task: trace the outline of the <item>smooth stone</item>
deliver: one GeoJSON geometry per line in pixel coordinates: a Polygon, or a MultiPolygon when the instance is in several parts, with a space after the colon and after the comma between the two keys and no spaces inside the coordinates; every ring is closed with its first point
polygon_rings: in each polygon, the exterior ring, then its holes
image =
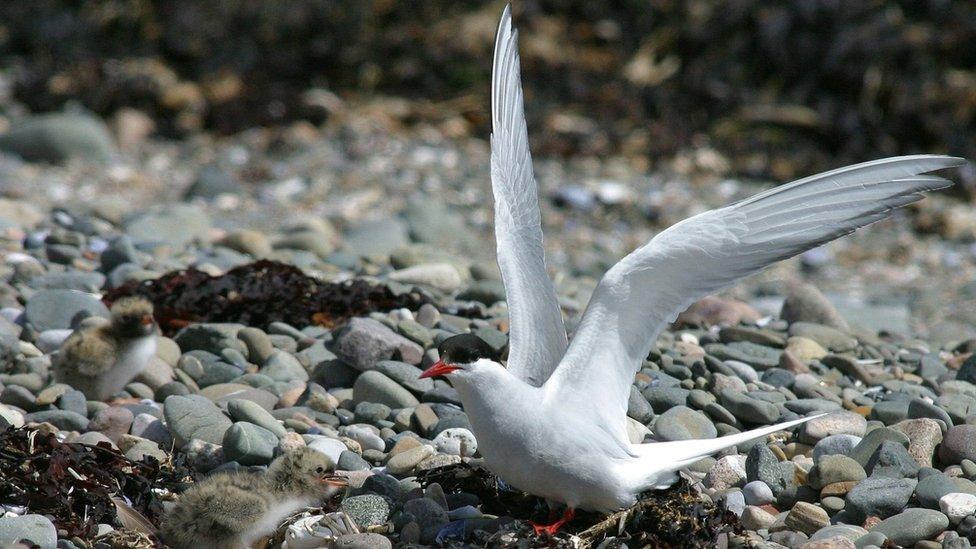
{"type": "Polygon", "coordinates": [[[924,418],[906,420],[896,424],[892,428],[905,434],[909,439],[908,452],[918,465],[924,467],[931,467],[936,448],[943,440],[942,428],[935,419],[924,418]]]}
{"type": "Polygon", "coordinates": [[[876,516],[884,518],[894,515],[903,509],[910,499],[918,483],[915,479],[899,479],[884,477],[868,477],[859,483],[847,493],[846,499],[847,503],[846,509],[850,511],[856,518],[861,519],[870,516],[876,516]]]}
{"type": "Polygon", "coordinates": [[[122,222],[125,233],[137,243],[164,244],[177,248],[181,248],[195,240],[203,242],[208,241],[211,228],[209,217],[199,206],[183,203],[173,203],[152,207],[146,211],[129,216],[122,222]]]}
{"type": "Polygon", "coordinates": [[[88,418],[75,412],[60,410],[47,410],[43,411],[29,413],[24,416],[26,422],[44,423],[45,422],[50,423],[60,430],[67,431],[82,431],[86,429],[89,423],[88,418]]]}
{"type": "Polygon", "coordinates": [[[815,463],[818,463],[824,456],[833,455],[849,455],[857,445],[861,442],[862,438],[854,435],[846,434],[829,435],[821,439],[814,445],[812,456],[815,463]]]}
{"type": "Polygon", "coordinates": [[[906,448],[902,445],[893,441],[884,441],[877,449],[869,459],[864,469],[872,476],[880,476],[896,478],[909,478],[917,476],[919,467],[906,448]]]}
{"type": "Polygon", "coordinates": [[[450,521],[446,510],[437,502],[429,498],[424,497],[409,500],[404,503],[403,510],[405,514],[409,514],[413,516],[420,527],[421,531],[421,541],[428,544],[434,541],[439,531],[443,527],[450,521]]]}
{"type": "Polygon", "coordinates": [[[416,343],[400,335],[376,320],[369,318],[352,318],[336,339],[334,352],[348,364],[362,371],[366,371],[382,360],[399,360],[415,365],[420,363],[423,355],[423,349],[416,343]]]}
{"type": "Polygon", "coordinates": [[[264,465],[270,463],[274,456],[274,451],[278,444],[278,437],[270,431],[252,423],[244,422],[236,422],[225,432],[222,443],[225,456],[228,460],[237,462],[243,465],[264,465]]]}
{"type": "Polygon", "coordinates": [[[205,397],[198,395],[179,396],[175,395],[167,398],[164,404],[164,413],[167,424],[178,446],[183,446],[192,439],[196,439],[215,444],[222,444],[225,432],[231,427],[232,423],[215,404],[205,397]]]}
{"type": "Polygon", "coordinates": [[[348,451],[347,446],[341,441],[336,439],[323,436],[317,436],[306,445],[307,446],[328,456],[334,463],[338,463],[343,452],[348,451]]]}
{"type": "Polygon", "coordinates": [[[642,394],[652,407],[654,412],[661,414],[676,406],[684,406],[687,402],[691,391],[680,387],[665,387],[657,386],[655,387],[649,387],[643,390],[642,394]]]}
{"type": "Polygon", "coordinates": [[[839,410],[806,422],[800,427],[800,442],[814,443],[829,436],[841,434],[863,437],[867,428],[867,423],[864,417],[853,412],[839,410]]]}
{"type": "Polygon", "coordinates": [[[353,401],[358,402],[371,402],[384,404],[392,408],[402,408],[418,406],[419,402],[409,391],[387,376],[377,371],[366,371],[357,378],[353,387],[353,401]]]}
{"type": "Polygon", "coordinates": [[[354,521],[356,525],[363,529],[373,526],[377,526],[385,524],[390,515],[391,511],[389,504],[385,498],[379,495],[371,494],[366,494],[344,498],[340,505],[340,510],[344,512],[354,521]]]}
{"type": "Polygon", "coordinates": [[[757,506],[747,505],[743,511],[739,521],[745,529],[754,531],[763,529],[767,529],[773,525],[776,520],[776,516],[762,508],[757,506]]]}
{"type": "Polygon", "coordinates": [[[388,470],[391,474],[400,475],[410,472],[422,461],[435,453],[435,449],[428,445],[423,445],[416,448],[403,452],[392,457],[386,464],[388,470]]]}
{"type": "Polygon", "coordinates": [[[780,313],[780,318],[791,324],[799,322],[815,323],[836,328],[846,332],[849,328],[847,323],[827,297],[814,286],[807,283],[798,283],[789,285],[780,313]]]}
{"type": "Polygon", "coordinates": [[[746,484],[742,489],[743,496],[747,505],[756,506],[761,506],[775,502],[775,498],[771,489],[765,482],[758,480],[754,480],[746,484]]]}
{"type": "Polygon", "coordinates": [[[737,455],[733,455],[723,457],[717,460],[715,464],[707,474],[703,482],[705,486],[714,490],[726,490],[733,487],[742,486],[746,481],[747,475],[745,465],[746,460],[745,456],[737,455]]]}
{"type": "Polygon", "coordinates": [[[750,397],[745,394],[724,390],[720,395],[722,405],[743,422],[762,425],[770,424],[775,422],[779,419],[780,415],[779,409],[772,403],[750,397]]]}
{"type": "Polygon", "coordinates": [[[112,159],[117,153],[115,143],[107,126],[100,118],[84,112],[54,112],[25,117],[13,124],[9,131],[0,136],[0,149],[17,155],[30,162],[47,162],[60,165],[73,157],[89,162],[104,163],[112,159]]]}
{"type": "Polygon", "coordinates": [[[900,432],[890,428],[880,427],[872,430],[865,435],[860,443],[851,451],[850,456],[863,466],[867,466],[868,461],[875,452],[877,448],[887,441],[891,441],[899,443],[907,448],[910,442],[907,436],[900,432]]]}
{"type": "Polygon", "coordinates": [[[720,360],[734,360],[745,363],[759,370],[764,370],[778,366],[780,360],[781,350],[745,341],[723,344],[708,344],[704,346],[706,352],[720,360]]]}
{"type": "Polygon", "coordinates": [[[911,546],[919,541],[932,538],[949,527],[949,519],[941,512],[928,509],[913,508],[886,519],[872,528],[871,531],[882,533],[893,543],[903,546],[911,546]]]}
{"type": "Polygon", "coordinates": [[[273,433],[276,437],[280,438],[285,435],[286,430],[281,423],[277,420],[262,406],[252,401],[234,398],[227,401],[227,410],[229,414],[234,421],[243,421],[248,422],[263,428],[273,433]]]}
{"type": "Polygon", "coordinates": [[[336,538],[332,546],[336,549],[391,549],[393,546],[391,541],[385,536],[380,533],[364,533],[344,534],[336,538]]]}
{"type": "Polygon", "coordinates": [[[854,542],[869,532],[860,526],[844,524],[835,524],[822,528],[809,537],[809,541],[816,541],[829,539],[839,536],[852,542],[854,542]]]}
{"type": "Polygon", "coordinates": [[[654,425],[655,434],[659,440],[667,441],[714,438],[718,435],[714,425],[703,413],[691,409],[685,406],[677,406],[667,410],[659,416],[654,425]]]}
{"type": "Polygon", "coordinates": [[[429,378],[420,379],[419,377],[423,370],[415,366],[399,361],[381,361],[374,366],[373,370],[377,371],[384,374],[412,392],[421,394],[434,389],[435,385],[433,380],[429,378]]]}
{"type": "Polygon", "coordinates": [[[965,517],[974,515],[976,512],[976,495],[965,493],[954,492],[942,496],[939,500],[939,506],[941,510],[949,519],[953,525],[959,524],[965,517]]]}
{"type": "Polygon", "coordinates": [[[72,329],[71,321],[80,313],[106,318],[110,318],[108,308],[94,295],[73,290],[42,290],[33,294],[27,301],[25,309],[25,317],[28,323],[39,331],[58,329],[72,329]]]}
{"type": "Polygon", "coordinates": [[[920,419],[927,418],[944,422],[948,427],[952,427],[954,423],[950,415],[944,410],[938,406],[920,398],[915,398],[909,404],[907,417],[910,419],[920,419]]]}
{"type": "Polygon", "coordinates": [[[53,523],[47,517],[37,514],[27,514],[19,516],[0,516],[0,546],[6,547],[22,539],[27,539],[44,549],[54,549],[57,544],[57,531],[53,523]]]}
{"type": "Polygon", "coordinates": [[[461,287],[462,281],[461,275],[455,267],[448,263],[427,263],[393,271],[387,275],[390,279],[401,283],[425,285],[436,289],[447,294],[453,293],[461,287]]]}
{"type": "Polygon", "coordinates": [[[298,360],[291,354],[282,350],[275,350],[266,360],[263,367],[258,372],[269,377],[274,380],[287,382],[295,380],[304,381],[308,381],[309,377],[308,373],[298,360]]]}
{"type": "Polygon", "coordinates": [[[808,483],[812,488],[819,490],[828,485],[841,482],[860,481],[867,477],[864,467],[850,457],[839,455],[829,455],[824,457],[808,472],[808,483]]]}
{"type": "Polygon", "coordinates": [[[438,452],[450,455],[456,455],[464,457],[469,457],[474,455],[478,447],[474,434],[470,430],[463,428],[450,428],[442,431],[433,439],[433,443],[438,452]]]}
{"type": "Polygon", "coordinates": [[[370,464],[357,454],[354,452],[346,450],[342,452],[337,463],[337,469],[347,471],[365,471],[371,468],[370,464]]]}
{"type": "Polygon", "coordinates": [[[956,425],[948,429],[942,444],[939,445],[939,456],[942,461],[948,464],[959,464],[963,459],[976,460],[976,425],[967,425],[956,425]]]}
{"type": "Polygon", "coordinates": [[[815,341],[829,350],[835,352],[845,352],[850,351],[856,348],[858,343],[856,339],[837,329],[832,327],[814,323],[806,322],[795,322],[790,325],[789,330],[789,336],[805,337],[815,341]]]}
{"type": "Polygon", "coordinates": [[[758,480],[765,483],[777,497],[783,492],[793,486],[793,466],[789,463],[781,463],[773,452],[764,444],[756,444],[749,450],[746,460],[746,470],[748,481],[754,481],[758,480]]]}
{"type": "Polygon", "coordinates": [[[810,535],[829,524],[830,518],[825,510],[813,504],[801,501],[796,503],[786,516],[785,520],[785,524],[787,528],[801,532],[810,535]]]}

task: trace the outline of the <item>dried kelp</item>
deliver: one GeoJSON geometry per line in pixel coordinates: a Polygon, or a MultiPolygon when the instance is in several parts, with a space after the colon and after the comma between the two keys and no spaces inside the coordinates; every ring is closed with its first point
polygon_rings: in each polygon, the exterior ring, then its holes
{"type": "MultiPolygon", "coordinates": [[[[644,493],[633,507],[608,516],[600,513],[577,512],[576,516],[553,540],[536,537],[527,522],[523,522],[517,533],[520,547],[524,547],[523,541],[530,540],[532,547],[595,547],[610,536],[632,547],[684,548],[715,547],[719,536],[741,533],[742,528],[734,514],[722,510],[702,500],[685,480],[669,489],[644,493]]],[[[495,477],[483,469],[475,469],[463,463],[422,472],[417,479],[424,487],[437,481],[446,492],[465,492],[478,495],[483,513],[502,516],[510,516],[523,521],[551,522],[547,505],[543,499],[507,488],[495,477]]],[[[510,545],[497,535],[480,536],[475,532],[475,539],[465,540],[464,545],[502,547],[510,545]]]]}
{"type": "Polygon", "coordinates": [[[170,335],[193,322],[236,322],[265,329],[272,322],[281,321],[300,328],[311,324],[333,327],[354,316],[361,316],[374,311],[387,311],[403,307],[414,310],[430,300],[418,290],[397,294],[387,286],[359,279],[342,282],[326,282],[307,275],[296,267],[275,261],[261,260],[237,267],[220,276],[213,276],[193,268],[170,272],[154,280],[126,284],[108,293],[104,299],[108,304],[124,296],[139,295],[148,298],[154,305],[156,319],[164,333],[170,335]]]}
{"type": "Polygon", "coordinates": [[[60,442],[54,434],[34,429],[7,429],[0,436],[0,503],[26,506],[29,512],[52,516],[57,528],[65,530],[68,537],[93,538],[99,523],[121,525],[117,519],[113,495],[124,495],[131,503],[131,507],[147,518],[153,525],[158,525],[163,510],[160,495],[154,489],[169,489],[192,478],[192,474],[179,457],[162,464],[151,457],[142,462],[131,461],[105,443],[96,446],[60,442]]]}

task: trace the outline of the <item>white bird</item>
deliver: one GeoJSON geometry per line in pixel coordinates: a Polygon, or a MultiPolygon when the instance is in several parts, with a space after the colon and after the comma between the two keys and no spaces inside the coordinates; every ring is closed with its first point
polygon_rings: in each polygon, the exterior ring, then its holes
{"type": "Polygon", "coordinates": [[[716,439],[632,444],[626,428],[627,401],[633,379],[660,332],[690,304],[772,264],[835,239],[889,216],[892,210],[924,198],[921,193],[951,186],[951,181],[922,173],[962,165],[963,159],[931,155],[888,158],[842,168],[779,186],[737,203],[697,215],[672,226],[612,266],[597,286],[571,342],[567,338],[553,284],[546,271],[537,195],[524,116],[516,31],[512,28],[510,8],[505,7],[497,33],[492,78],[491,178],[494,198],[497,257],[507,295],[510,319],[507,369],[473,336],[451,338],[442,344],[440,361],[424,372],[423,377],[446,376],[454,385],[467,412],[487,468],[511,486],[568,506],[562,520],[537,530],[552,533],[579,509],[607,512],[633,506],[639,493],[672,484],[679,469],[720,450],[808,421],[809,417],[716,439]]]}

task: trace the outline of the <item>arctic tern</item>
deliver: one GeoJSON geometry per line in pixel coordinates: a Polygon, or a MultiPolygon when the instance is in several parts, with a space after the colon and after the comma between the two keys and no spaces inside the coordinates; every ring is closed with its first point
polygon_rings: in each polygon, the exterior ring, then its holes
{"type": "Polygon", "coordinates": [[[768,266],[835,239],[889,216],[892,210],[920,200],[925,192],[951,186],[951,181],[923,173],[958,166],[965,160],[946,156],[922,155],[888,158],[837,169],[776,187],[734,204],[691,217],[668,228],[614,265],[598,283],[571,342],[567,337],[553,284],[546,270],[536,184],[528,145],[516,31],[512,28],[510,7],[505,8],[497,31],[491,86],[491,167],[497,258],[507,295],[510,321],[508,367],[492,357],[492,350],[472,335],[456,336],[442,342],[440,360],[424,372],[421,377],[447,376],[461,397],[487,468],[511,486],[568,506],[562,519],[536,531],[552,533],[572,517],[575,509],[609,512],[632,506],[641,492],[671,485],[679,469],[720,450],[803,423],[817,415],[715,439],[631,444],[626,428],[628,395],[636,374],[660,332],[690,304],[768,266]]]}

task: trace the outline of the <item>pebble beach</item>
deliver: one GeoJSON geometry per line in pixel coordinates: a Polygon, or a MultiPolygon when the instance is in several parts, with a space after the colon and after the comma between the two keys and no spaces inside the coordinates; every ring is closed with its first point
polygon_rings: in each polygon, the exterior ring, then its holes
{"type": "MultiPolygon", "coordinates": [[[[473,332],[501,354],[508,345],[505,294],[494,260],[488,142],[445,104],[434,119],[421,114],[428,105],[392,98],[351,101],[325,97],[331,115],[325,124],[301,122],[221,136],[202,131],[180,141],[154,136],[152,118],[133,108],[102,118],[80,109],[35,116],[10,101],[0,137],[0,535],[0,548],[25,539],[42,548],[165,547],[153,533],[123,523],[112,495],[156,525],[187,487],[216,472],[261,470],[283,452],[305,445],[327,454],[352,481],[347,493],[286,519],[266,543],[271,548],[504,547],[610,547],[674,546],[827,549],[900,547],[964,549],[976,536],[976,213],[959,197],[937,194],[885,221],[784,263],[693,306],[662,334],[634,380],[627,409],[632,442],[711,438],[824,412],[800,428],[741,445],[688,467],[679,486],[647,498],[610,528],[602,515],[584,514],[553,539],[536,538],[526,521],[546,517],[545,502],[519,494],[479,468],[478,442],[451,384],[417,376],[437,360],[436,344],[457,333],[473,332]],[[155,304],[158,347],[147,369],[108,401],[95,401],[51,376],[62,343],[88,317],[107,317],[114,299],[141,294],[155,304]],[[652,502],[681,502],[677,531],[647,533],[665,522],[652,502]]],[[[732,176],[731,160],[705,144],[648,165],[625,155],[536,158],[547,260],[570,333],[603,271],[672,223],[782,182],[732,176]]],[[[972,180],[967,166],[951,180],[972,180]]]]}

